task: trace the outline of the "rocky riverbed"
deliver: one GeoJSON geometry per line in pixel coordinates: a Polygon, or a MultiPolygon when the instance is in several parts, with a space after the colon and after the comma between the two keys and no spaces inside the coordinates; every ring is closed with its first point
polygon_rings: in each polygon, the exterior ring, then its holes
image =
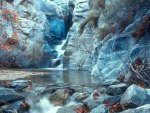
{"type": "MultiPolygon", "coordinates": [[[[21,80],[1,81],[0,90],[0,113],[28,113],[26,112],[33,113],[117,113],[127,113],[131,112],[136,113],[149,113],[150,111],[150,91],[148,87],[145,87],[140,84],[131,84],[125,81],[118,78],[119,79],[111,79],[107,80],[100,84],[80,85],[75,85],[67,83],[63,83],[47,84],[43,86],[40,86],[35,84],[30,81],[32,80],[25,80],[22,78],[21,80]]],[[[27,74],[28,72],[26,72],[20,71],[20,75],[22,72],[27,74]]],[[[10,73],[17,72],[15,71],[9,71],[10,73]]],[[[4,72],[8,72],[8,71],[4,70],[2,71],[4,72]]],[[[30,72],[31,75],[31,73],[38,73],[36,72],[30,72]]]]}

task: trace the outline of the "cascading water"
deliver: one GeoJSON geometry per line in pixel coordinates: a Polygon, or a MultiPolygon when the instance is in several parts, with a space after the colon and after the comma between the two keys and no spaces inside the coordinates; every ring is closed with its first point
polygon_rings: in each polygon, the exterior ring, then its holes
{"type": "Polygon", "coordinates": [[[49,59],[49,64],[48,62],[46,67],[43,68],[57,68],[62,69],[63,67],[63,60],[64,48],[63,48],[66,42],[66,40],[67,34],[69,30],[72,25],[72,15],[73,9],[69,4],[69,0],[56,0],[52,1],[46,0],[36,0],[34,4],[38,11],[45,15],[47,21],[46,25],[47,31],[45,31],[45,35],[44,37],[45,41],[47,44],[44,48],[44,52],[45,56],[49,59]]]}
{"type": "MultiPolygon", "coordinates": [[[[46,0],[41,0],[37,1],[36,0],[35,4],[38,10],[45,14],[46,19],[47,17],[47,21],[49,28],[49,32],[46,33],[45,41],[48,43],[49,48],[54,50],[56,52],[52,53],[47,53],[53,56],[55,56],[51,58],[51,63],[50,67],[52,68],[61,69],[63,68],[63,57],[65,50],[65,48],[64,48],[67,41],[66,37],[69,30],[72,25],[72,15],[71,11],[74,11],[69,9],[68,2],[70,0],[64,0],[64,3],[63,0],[50,1],[46,0]],[[56,54],[56,56],[54,55],[52,54],[56,54]],[[62,4],[62,8],[61,6],[62,4]]],[[[59,106],[55,106],[50,103],[47,97],[44,97],[39,100],[35,102],[34,102],[33,98],[35,98],[35,94],[33,97],[29,97],[32,98],[29,102],[32,107],[30,111],[32,113],[56,113],[59,108],[62,108],[59,106]],[[37,104],[34,104],[35,103],[37,104]]],[[[70,106],[70,103],[69,104],[70,106]]]]}
{"type": "Polygon", "coordinates": [[[63,48],[66,43],[66,39],[64,40],[63,40],[61,44],[56,46],[55,49],[57,52],[57,57],[56,58],[52,60],[52,66],[50,67],[54,67],[62,69],[63,67],[63,56],[65,51],[64,48],[63,48]]]}
{"type": "Polygon", "coordinates": [[[59,106],[55,106],[49,102],[47,98],[43,98],[34,106],[35,107],[31,109],[30,112],[33,113],[56,113],[59,108],[62,108],[59,106]]]}

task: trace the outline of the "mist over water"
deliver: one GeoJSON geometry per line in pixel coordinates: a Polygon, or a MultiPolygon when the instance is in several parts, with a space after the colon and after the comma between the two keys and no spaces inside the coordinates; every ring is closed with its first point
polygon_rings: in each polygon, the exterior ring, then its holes
{"type": "Polygon", "coordinates": [[[40,102],[35,105],[33,106],[35,107],[31,108],[30,112],[33,113],[57,113],[57,110],[62,107],[58,106],[53,106],[49,101],[47,98],[43,98],[39,101],[40,102]]]}

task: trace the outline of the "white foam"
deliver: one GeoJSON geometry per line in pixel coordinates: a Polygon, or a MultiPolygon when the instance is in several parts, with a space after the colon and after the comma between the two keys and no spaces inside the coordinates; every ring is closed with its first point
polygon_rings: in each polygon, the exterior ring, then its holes
{"type": "Polygon", "coordinates": [[[33,113],[57,113],[57,110],[62,107],[58,106],[55,106],[51,104],[48,100],[49,99],[44,98],[42,99],[41,99],[39,103],[38,103],[32,108],[31,108],[30,112],[33,113]]]}

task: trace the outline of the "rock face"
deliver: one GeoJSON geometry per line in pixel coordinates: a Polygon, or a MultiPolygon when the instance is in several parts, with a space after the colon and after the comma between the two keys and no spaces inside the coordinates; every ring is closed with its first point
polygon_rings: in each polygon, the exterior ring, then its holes
{"type": "Polygon", "coordinates": [[[76,0],[75,4],[75,8],[73,14],[73,24],[69,31],[67,38],[68,38],[68,42],[67,46],[65,50],[64,57],[64,67],[66,68],[80,70],[89,70],[91,67],[92,60],[92,56],[91,56],[94,49],[95,39],[93,33],[92,29],[88,28],[86,28],[84,33],[81,35],[78,33],[80,25],[84,19],[86,19],[89,12],[89,9],[88,0],[76,0]]]}
{"type": "MultiPolygon", "coordinates": [[[[131,35],[132,31],[133,33],[137,27],[141,22],[145,16],[149,15],[149,11],[145,9],[143,10],[145,11],[139,11],[134,18],[133,23],[129,24],[129,26],[125,28],[125,29],[122,33],[112,36],[108,37],[107,41],[101,41],[97,46],[95,50],[94,61],[93,59],[93,64],[95,64],[92,70],[92,75],[93,75],[101,80],[100,81],[106,80],[109,79],[116,78],[122,74],[126,73],[130,67],[130,64],[137,58],[143,58],[143,55],[147,60],[149,63],[149,58],[150,53],[148,48],[149,48],[148,44],[150,41],[148,37],[150,36],[149,32],[145,32],[145,35],[138,41],[131,35]],[[147,52],[148,53],[144,56],[144,53],[142,53],[146,50],[147,52]],[[143,16],[139,15],[142,13],[143,16]]],[[[150,28],[145,28],[148,29],[150,28]]]]}
{"type": "MultiPolygon", "coordinates": [[[[67,37],[68,39],[67,47],[66,47],[64,55],[64,67],[66,68],[78,70],[92,70],[91,74],[102,82],[104,80],[117,78],[116,77],[127,72],[129,68],[131,63],[138,57],[143,58],[144,56],[144,49],[146,46],[146,54],[145,58],[149,61],[149,56],[150,54],[148,45],[150,41],[148,37],[149,37],[149,30],[145,31],[145,35],[140,37],[142,38],[136,39],[132,34],[143,20],[143,18],[149,15],[149,11],[150,2],[149,0],[136,2],[132,2],[128,0],[124,1],[114,0],[106,0],[105,8],[100,8],[100,15],[98,19],[97,24],[98,24],[96,28],[86,21],[94,13],[89,13],[94,10],[95,1],[87,0],[76,0],[75,4],[75,8],[73,14],[73,25],[70,30],[67,37]],[[81,26],[84,22],[87,23],[82,30],[83,30],[83,33],[79,33],[81,26]],[[129,3],[133,7],[135,6],[136,8],[132,10],[127,8],[130,8],[129,3]]],[[[145,29],[149,29],[148,27],[145,29]]]]}
{"type": "Polygon", "coordinates": [[[2,9],[0,14],[0,18],[2,21],[0,25],[3,29],[0,30],[0,52],[1,54],[0,59],[1,67],[48,67],[51,65],[52,59],[56,57],[57,55],[57,51],[55,50],[55,46],[61,43],[62,39],[66,39],[66,35],[70,26],[72,25],[71,10],[69,6],[68,8],[68,2],[63,2],[58,6],[59,5],[55,3],[55,1],[42,0],[37,1],[37,0],[28,1],[24,0],[15,0],[10,3],[10,2],[3,1],[2,4],[2,9]]]}

